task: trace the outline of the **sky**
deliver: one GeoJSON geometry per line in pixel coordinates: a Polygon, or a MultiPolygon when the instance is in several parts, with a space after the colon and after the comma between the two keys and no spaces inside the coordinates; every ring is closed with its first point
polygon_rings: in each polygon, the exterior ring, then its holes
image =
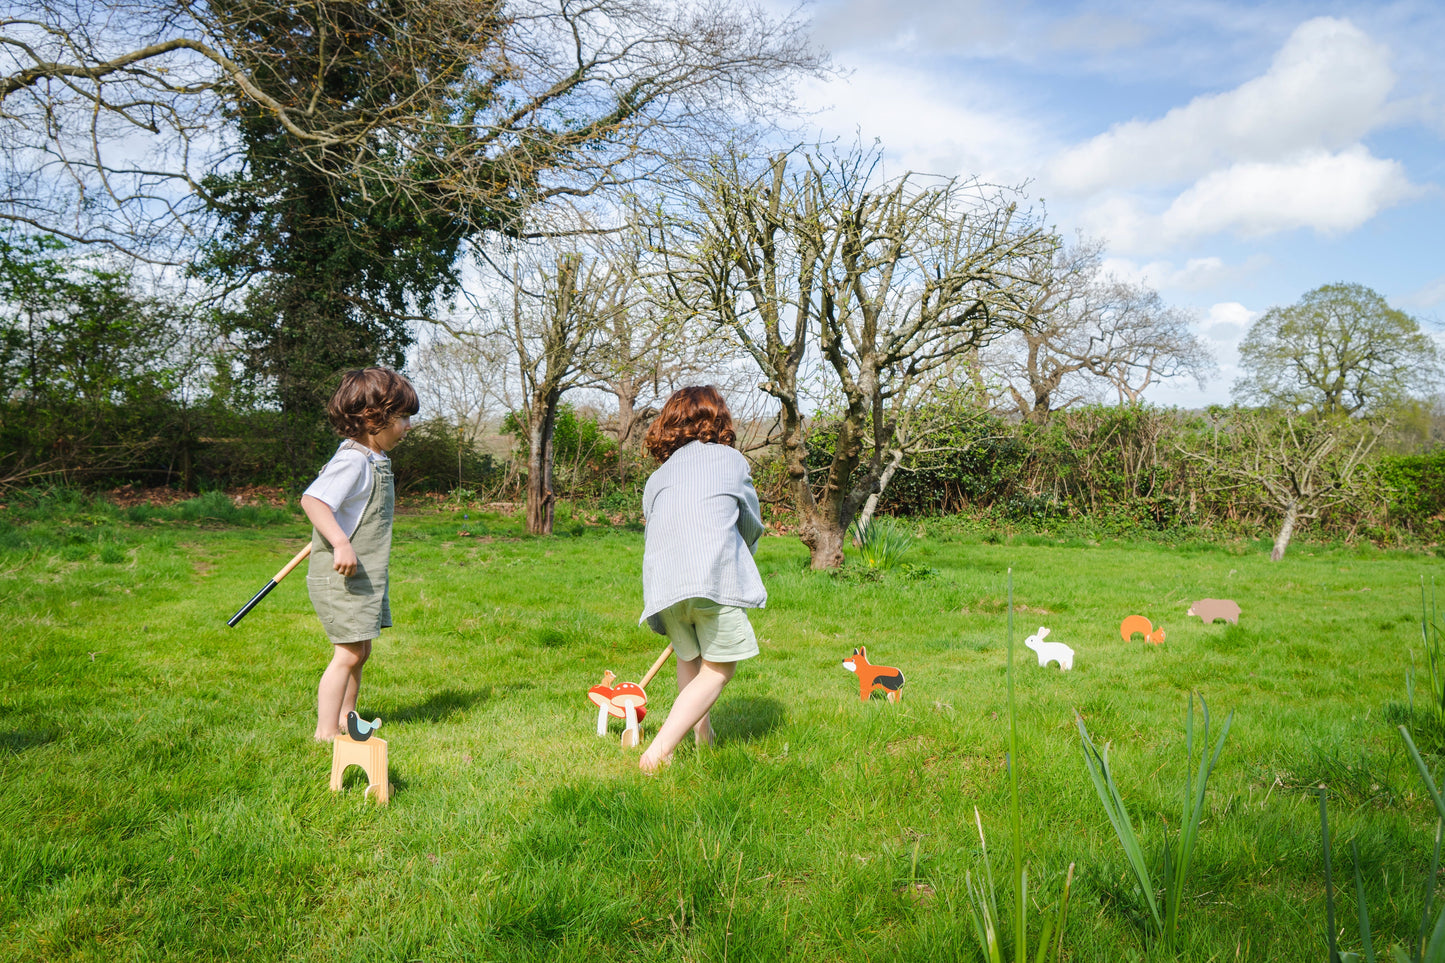
{"type": "Polygon", "coordinates": [[[1445,3],[1433,0],[1380,3],[1212,2],[1208,0],[1078,3],[1019,0],[1008,5],[972,0],[818,0],[806,7],[816,43],[830,52],[839,76],[805,83],[799,93],[814,137],[880,144],[891,174],[910,170],[1022,186],[1056,231],[1104,241],[1109,272],[1122,279],[1150,284],[1171,304],[1196,314],[1196,332],[1215,353],[1220,368],[1202,390],[1191,378],[1148,389],[1146,402],[1189,407],[1228,402],[1237,367],[1237,345],[1251,323],[1272,306],[1288,306],[1319,285],[1344,281],[1369,286],[1445,341],[1445,58],[1445,3]]]}

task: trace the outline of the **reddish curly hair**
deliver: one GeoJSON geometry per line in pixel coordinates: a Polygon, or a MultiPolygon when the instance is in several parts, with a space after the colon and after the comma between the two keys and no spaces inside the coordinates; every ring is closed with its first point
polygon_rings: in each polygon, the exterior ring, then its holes
{"type": "Polygon", "coordinates": [[[345,437],[364,442],[366,437],[380,432],[398,415],[414,416],[419,410],[419,399],[411,383],[402,375],[384,366],[346,371],[342,376],[341,383],[327,405],[327,417],[338,433],[345,437]]]}
{"type": "Polygon", "coordinates": [[[674,452],[694,440],[732,446],[736,439],[731,413],[720,392],[712,385],[686,387],[678,390],[667,400],[661,412],[649,427],[643,443],[644,449],[659,461],[665,462],[674,452]]]}

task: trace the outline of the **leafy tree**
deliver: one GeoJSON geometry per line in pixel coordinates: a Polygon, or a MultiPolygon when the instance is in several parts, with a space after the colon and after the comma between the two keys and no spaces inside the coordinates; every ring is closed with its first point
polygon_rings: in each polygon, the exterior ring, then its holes
{"type": "Polygon", "coordinates": [[[170,414],[168,399],[191,371],[188,334],[181,312],[167,303],[139,293],[130,272],[103,264],[77,260],[64,244],[52,238],[11,234],[0,238],[0,433],[6,455],[0,463],[0,482],[57,474],[65,477],[94,476],[136,465],[145,450],[174,441],[158,422],[170,414]],[[127,423],[126,412],[134,413],[140,424],[127,423]]]}
{"type": "Polygon", "coordinates": [[[1318,413],[1324,416],[1367,414],[1387,410],[1412,397],[1427,395],[1438,389],[1441,370],[1438,348],[1413,317],[1390,307],[1383,297],[1361,284],[1326,284],[1307,293],[1293,306],[1272,308],[1253,324],[1240,345],[1240,364],[1245,374],[1232,385],[1236,401],[1318,413]]]}

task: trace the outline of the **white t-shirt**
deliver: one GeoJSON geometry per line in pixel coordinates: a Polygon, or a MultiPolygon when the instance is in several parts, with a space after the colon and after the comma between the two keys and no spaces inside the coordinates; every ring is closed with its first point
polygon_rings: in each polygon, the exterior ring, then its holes
{"type": "Polygon", "coordinates": [[[343,441],[336,453],[304,493],[325,503],[333,512],[342,531],[350,538],[354,533],[369,497],[373,474],[371,467],[374,462],[387,462],[388,456],[343,441]]]}

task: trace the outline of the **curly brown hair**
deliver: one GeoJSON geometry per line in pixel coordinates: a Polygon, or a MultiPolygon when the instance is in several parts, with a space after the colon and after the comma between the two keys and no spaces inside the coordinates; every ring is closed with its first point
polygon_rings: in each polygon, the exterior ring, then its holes
{"type": "Polygon", "coordinates": [[[686,387],[678,390],[667,400],[661,412],[649,427],[643,443],[644,450],[660,461],[665,461],[680,448],[694,440],[727,445],[734,444],[736,437],[729,409],[718,389],[711,385],[686,387]]]}
{"type": "Polygon", "coordinates": [[[345,437],[360,441],[383,430],[395,417],[415,415],[419,410],[419,401],[415,390],[406,377],[391,369],[380,366],[346,371],[342,376],[341,383],[327,405],[327,416],[336,431],[345,437]]]}

